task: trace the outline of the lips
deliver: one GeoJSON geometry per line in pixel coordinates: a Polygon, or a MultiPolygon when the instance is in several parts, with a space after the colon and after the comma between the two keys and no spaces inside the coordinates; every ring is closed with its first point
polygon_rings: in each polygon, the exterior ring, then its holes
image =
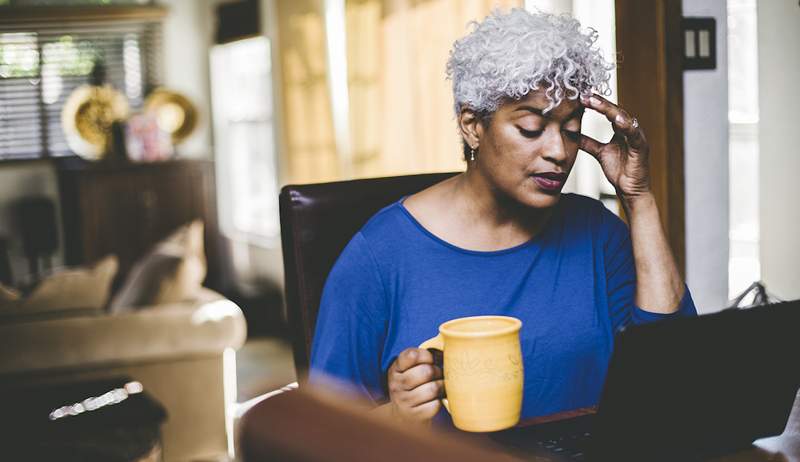
{"type": "Polygon", "coordinates": [[[565,182],[567,178],[567,173],[551,172],[545,172],[541,173],[534,174],[534,176],[539,177],[546,178],[554,181],[558,181],[565,182]]]}
{"type": "Polygon", "coordinates": [[[532,175],[533,180],[540,188],[546,192],[556,192],[560,191],[567,179],[567,174],[558,172],[545,172],[543,173],[539,173],[532,175]]]}

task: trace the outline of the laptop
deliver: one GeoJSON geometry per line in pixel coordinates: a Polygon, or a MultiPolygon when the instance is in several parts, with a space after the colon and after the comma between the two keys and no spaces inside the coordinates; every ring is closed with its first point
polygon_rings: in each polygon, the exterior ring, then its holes
{"type": "Polygon", "coordinates": [[[750,447],[754,440],[783,433],[800,386],[800,300],[741,310],[733,309],[699,317],[674,319],[626,328],[617,337],[597,413],[547,424],[515,428],[493,434],[491,438],[504,445],[519,449],[522,454],[541,454],[542,448],[572,460],[702,460],[750,447]]]}

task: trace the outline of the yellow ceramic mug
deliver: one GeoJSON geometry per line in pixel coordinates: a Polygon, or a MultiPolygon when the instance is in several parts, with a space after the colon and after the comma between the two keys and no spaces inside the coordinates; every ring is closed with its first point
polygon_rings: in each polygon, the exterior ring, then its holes
{"type": "Polygon", "coordinates": [[[451,414],[455,426],[462,430],[474,432],[490,432],[512,427],[519,421],[523,390],[523,370],[519,334],[522,323],[518,318],[500,316],[475,316],[455,319],[444,323],[439,327],[439,335],[422,343],[419,348],[430,348],[444,351],[444,381],[447,398],[442,400],[444,405],[451,414]]]}

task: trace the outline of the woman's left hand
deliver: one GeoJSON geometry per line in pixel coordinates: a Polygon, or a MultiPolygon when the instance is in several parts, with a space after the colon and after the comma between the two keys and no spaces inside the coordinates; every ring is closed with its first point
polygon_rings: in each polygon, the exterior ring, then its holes
{"type": "Polygon", "coordinates": [[[585,107],[592,109],[602,114],[611,122],[615,134],[608,143],[602,143],[586,135],[581,135],[580,148],[595,157],[600,164],[604,173],[609,181],[615,188],[623,201],[631,200],[650,193],[649,160],[649,146],[642,130],[635,118],[631,117],[625,110],[603,98],[594,94],[591,98],[582,101],[585,107]]]}

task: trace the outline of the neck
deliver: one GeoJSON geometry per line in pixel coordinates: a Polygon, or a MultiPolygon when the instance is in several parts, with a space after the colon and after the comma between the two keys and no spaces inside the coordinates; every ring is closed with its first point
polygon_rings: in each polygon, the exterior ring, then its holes
{"type": "Polygon", "coordinates": [[[531,238],[539,231],[552,213],[551,209],[536,209],[522,204],[506,194],[494,184],[477,168],[471,165],[464,174],[458,176],[454,186],[454,190],[456,201],[464,216],[469,217],[471,223],[476,223],[491,231],[502,231],[531,238]]]}

